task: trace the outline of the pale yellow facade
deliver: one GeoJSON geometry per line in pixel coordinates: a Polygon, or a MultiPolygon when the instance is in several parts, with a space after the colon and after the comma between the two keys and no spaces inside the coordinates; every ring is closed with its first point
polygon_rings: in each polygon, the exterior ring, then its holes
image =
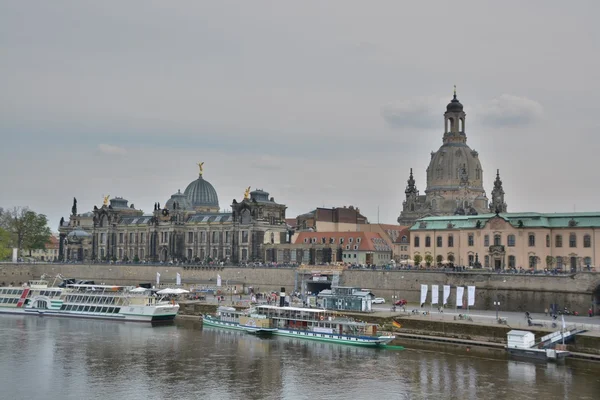
{"type": "Polygon", "coordinates": [[[413,259],[418,255],[424,259],[429,255],[433,260],[432,264],[451,264],[459,266],[476,266],[478,261],[482,267],[494,269],[516,268],[555,269],[553,268],[583,270],[595,267],[600,260],[600,215],[584,214],[529,214],[512,214],[425,218],[417,222],[411,229],[410,251],[413,259]],[[532,226],[536,224],[545,226],[532,226]]]}

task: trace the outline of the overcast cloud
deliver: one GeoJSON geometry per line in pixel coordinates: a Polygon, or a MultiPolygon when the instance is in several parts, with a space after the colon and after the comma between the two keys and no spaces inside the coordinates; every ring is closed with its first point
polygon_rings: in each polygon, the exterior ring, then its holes
{"type": "Polygon", "coordinates": [[[444,111],[455,84],[467,115],[468,144],[479,151],[489,195],[497,167],[501,170],[510,211],[599,211],[600,197],[595,167],[600,97],[600,28],[594,19],[600,12],[598,1],[413,2],[332,0],[328,1],[141,1],[41,0],[37,1],[0,1],[0,169],[0,207],[26,205],[49,216],[54,231],[61,216],[68,216],[73,196],[77,197],[80,213],[102,203],[102,195],[124,196],[146,212],[197,177],[197,162],[204,161],[205,178],[216,187],[222,209],[228,209],[233,198],[241,199],[245,187],[262,188],[287,206],[290,218],[319,206],[355,205],[371,219],[393,224],[400,212],[409,168],[414,168],[418,186],[423,193],[429,154],[441,145],[444,111]]]}

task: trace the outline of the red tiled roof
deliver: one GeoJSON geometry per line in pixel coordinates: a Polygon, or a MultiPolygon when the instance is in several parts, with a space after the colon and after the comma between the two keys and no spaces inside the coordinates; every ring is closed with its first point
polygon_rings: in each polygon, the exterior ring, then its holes
{"type": "Polygon", "coordinates": [[[391,251],[389,243],[377,233],[373,232],[300,232],[296,239],[295,244],[313,243],[318,244],[323,244],[323,238],[325,238],[325,244],[334,244],[346,250],[371,251],[391,251]],[[359,245],[357,249],[354,248],[355,245],[359,245]],[[340,239],[343,239],[343,243],[340,243],[340,239]],[[348,244],[351,248],[347,249],[348,244]],[[333,243],[330,241],[333,237],[333,243]]]}
{"type": "Polygon", "coordinates": [[[296,227],[297,223],[297,220],[294,218],[286,218],[285,221],[288,225],[292,227],[296,227]]]}
{"type": "Polygon", "coordinates": [[[59,247],[59,240],[56,236],[52,235],[51,235],[48,243],[46,243],[45,248],[48,249],[58,249],[59,247]]]}

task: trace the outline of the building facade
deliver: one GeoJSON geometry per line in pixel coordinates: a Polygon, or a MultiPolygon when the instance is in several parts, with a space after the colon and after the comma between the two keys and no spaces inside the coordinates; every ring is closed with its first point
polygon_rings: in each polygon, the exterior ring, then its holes
{"type": "Polygon", "coordinates": [[[339,263],[354,265],[388,265],[392,258],[392,247],[379,233],[371,232],[301,232],[296,235],[294,243],[286,244],[266,244],[264,248],[265,253],[264,260],[271,262],[307,264],[313,265],[339,263]]]}
{"type": "Polygon", "coordinates": [[[368,224],[367,218],[361,214],[359,209],[351,205],[349,207],[319,208],[298,216],[296,219],[295,227],[297,231],[337,232],[352,231],[358,231],[361,225],[368,224]]]}
{"type": "Polygon", "coordinates": [[[160,203],[155,203],[152,214],[145,215],[125,199],[118,197],[110,199],[106,196],[101,207],[94,206],[93,211],[82,214],[77,214],[77,203],[75,199],[69,221],[62,219],[59,228],[59,260],[94,261],[155,262],[238,262],[261,261],[263,253],[262,246],[266,243],[290,242],[291,235],[285,222],[286,206],[278,203],[263,190],[246,191],[241,201],[233,200],[230,213],[220,212],[218,197],[215,189],[203,176],[202,164],[200,164],[199,178],[190,183],[182,194],[180,190],[171,196],[162,208],[160,203]]]}
{"type": "Polygon", "coordinates": [[[600,262],[600,213],[560,213],[552,214],[530,213],[500,213],[480,215],[428,217],[416,222],[411,228],[411,253],[413,258],[418,255],[423,259],[433,260],[431,264],[447,264],[461,266],[481,266],[496,270],[513,268],[520,269],[552,270],[556,269],[576,271],[592,269],[600,262]]]}
{"type": "MultiPolygon", "coordinates": [[[[411,168],[405,191],[405,199],[402,205],[402,211],[397,221],[401,225],[412,225],[418,219],[430,216],[455,215],[477,215],[492,212],[506,212],[506,205],[503,191],[495,191],[490,205],[483,186],[484,179],[483,172],[478,152],[472,149],[467,144],[466,127],[466,115],[462,105],[457,98],[455,90],[453,99],[447,106],[444,116],[444,125],[443,144],[436,152],[432,152],[430,161],[426,171],[427,184],[425,194],[421,194],[417,188],[413,173],[411,168]]],[[[499,180],[499,171],[496,179],[499,180]]]]}
{"type": "Polygon", "coordinates": [[[59,260],[59,238],[53,234],[51,235],[48,243],[46,243],[44,249],[21,250],[21,257],[25,258],[32,259],[39,261],[43,261],[50,262],[59,260]]]}

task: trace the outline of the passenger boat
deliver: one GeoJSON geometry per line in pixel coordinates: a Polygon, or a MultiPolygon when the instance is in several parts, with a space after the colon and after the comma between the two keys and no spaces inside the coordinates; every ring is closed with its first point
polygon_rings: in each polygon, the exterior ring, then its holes
{"type": "Polygon", "coordinates": [[[265,305],[260,305],[255,307],[256,312],[272,320],[273,325],[276,329],[275,335],[352,345],[372,347],[384,346],[396,338],[392,335],[378,335],[376,324],[359,321],[346,317],[337,315],[330,310],[306,308],[284,307],[265,305]]]}
{"type": "Polygon", "coordinates": [[[148,322],[167,321],[175,319],[180,306],[174,301],[166,301],[164,297],[152,295],[151,290],[123,286],[101,285],[69,284],[66,288],[48,287],[48,282],[44,280],[31,280],[27,285],[20,287],[0,287],[0,313],[49,316],[84,318],[127,321],[148,322]]]}
{"type": "Polygon", "coordinates": [[[237,310],[232,307],[219,307],[215,316],[209,315],[202,316],[202,321],[204,325],[229,329],[244,331],[249,333],[262,334],[269,334],[274,333],[277,329],[272,326],[272,321],[265,316],[255,312],[253,309],[245,310],[237,310]]]}

